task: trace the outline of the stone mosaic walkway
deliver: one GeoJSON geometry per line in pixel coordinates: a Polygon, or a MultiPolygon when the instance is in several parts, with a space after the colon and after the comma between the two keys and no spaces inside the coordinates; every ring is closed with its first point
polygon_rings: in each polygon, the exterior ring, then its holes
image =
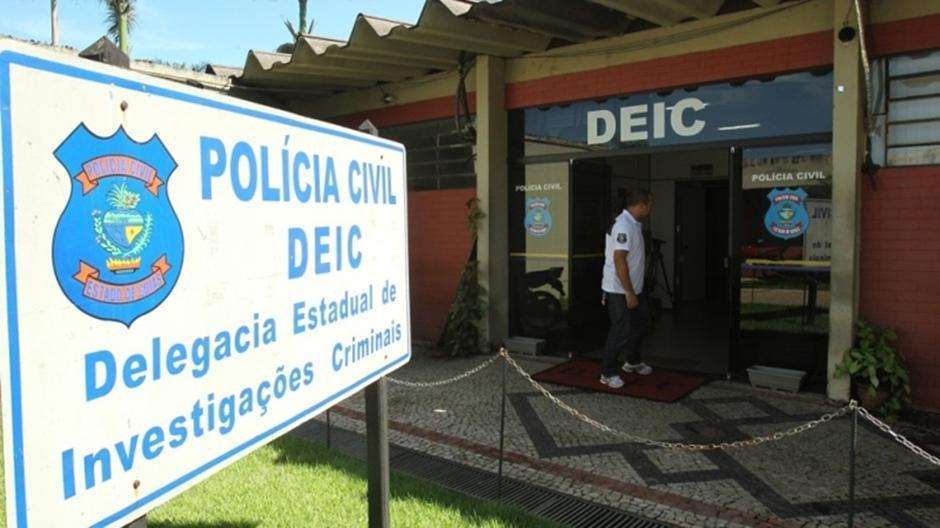
{"type": "MultiPolygon", "coordinates": [[[[509,476],[677,525],[692,527],[845,527],[848,504],[848,467],[849,421],[843,418],[797,437],[754,448],[698,453],[678,453],[625,442],[577,421],[535,391],[520,377],[509,369],[505,471],[509,476]]],[[[613,427],[657,440],[702,443],[734,441],[792,427],[834,410],[821,396],[787,395],[754,389],[742,384],[722,381],[709,383],[681,401],[667,404],[547,385],[554,394],[581,411],[613,427]]],[[[501,361],[473,377],[441,388],[418,389],[389,384],[390,439],[393,443],[490,471],[497,470],[501,361]]],[[[923,528],[940,526],[940,469],[934,468],[861,421],[856,526],[873,528],[893,526],[923,528]]],[[[432,381],[445,378],[478,364],[482,358],[444,360],[417,358],[394,375],[399,379],[432,381]]],[[[358,394],[331,411],[332,425],[360,433],[365,432],[363,395],[358,394]]],[[[548,359],[516,357],[530,374],[547,367],[548,359]]],[[[940,438],[921,433],[919,439],[937,454],[940,438]]]]}

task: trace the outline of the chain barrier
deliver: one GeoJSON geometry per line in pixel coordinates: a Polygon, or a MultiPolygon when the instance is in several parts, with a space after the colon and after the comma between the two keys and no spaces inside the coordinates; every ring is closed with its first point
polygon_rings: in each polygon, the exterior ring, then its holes
{"type": "Polygon", "coordinates": [[[646,438],[612,428],[596,420],[573,408],[550,393],[547,389],[532,378],[516,361],[511,358],[505,349],[501,349],[500,354],[514,369],[540,393],[559,407],[577,419],[597,429],[632,442],[665,449],[690,452],[697,452],[756,446],[773,441],[777,441],[803,433],[845,415],[858,406],[854,401],[847,405],[833,412],[825,414],[818,419],[808,422],[787,430],[775,432],[771,434],[732,442],[704,444],[689,444],[660,441],[646,438]]]}
{"type": "Polygon", "coordinates": [[[871,414],[854,400],[837,410],[824,414],[819,418],[789,429],[747,439],[722,443],[692,444],[654,440],[616,429],[600,422],[570,406],[555,396],[547,389],[531,377],[529,373],[511,357],[506,349],[501,349],[499,353],[489,358],[478,365],[462,373],[442,380],[427,382],[404,380],[388,376],[390,383],[412,388],[430,388],[443,386],[460,381],[476,374],[487,368],[500,358],[504,360],[537,391],[557,406],[578,420],[606,433],[622,438],[628,441],[654,447],[678,451],[695,452],[751,447],[799,435],[845,415],[854,410],[878,429],[915,454],[936,466],[940,466],[940,459],[912,442],[903,435],[895,431],[887,424],[871,414]]]}
{"type": "Polygon", "coordinates": [[[391,383],[407,387],[416,388],[429,388],[441,386],[456,382],[471,376],[483,370],[492,364],[498,359],[500,359],[500,355],[496,354],[475,367],[455,376],[442,380],[430,382],[421,382],[397,379],[387,375],[387,378],[391,383]]]}
{"type": "Polygon", "coordinates": [[[903,435],[895,431],[886,423],[872,415],[867,410],[862,407],[858,407],[858,413],[864,418],[873,424],[877,428],[892,438],[907,449],[922,458],[926,460],[932,465],[940,466],[940,458],[934,456],[912,442],[903,435]]]}

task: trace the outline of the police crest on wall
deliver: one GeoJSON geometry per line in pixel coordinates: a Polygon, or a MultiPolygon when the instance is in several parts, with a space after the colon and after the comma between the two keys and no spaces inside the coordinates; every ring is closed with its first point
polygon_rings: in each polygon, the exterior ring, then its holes
{"type": "Polygon", "coordinates": [[[156,308],[169,294],[178,279],[183,257],[183,237],[180,223],[167,194],[168,181],[177,164],[157,134],[144,143],[134,142],[121,126],[109,138],[96,135],[81,123],[54,152],[55,156],[68,172],[71,183],[70,197],[56,225],[52,248],[53,266],[57,280],[64,294],[79,310],[95,318],[122,322],[128,326],[137,318],[156,308]]]}
{"type": "Polygon", "coordinates": [[[786,240],[798,237],[805,233],[810,221],[805,202],[808,195],[802,188],[792,189],[773,189],[767,196],[771,204],[764,218],[765,227],[773,236],[786,240]]]}
{"type": "Polygon", "coordinates": [[[546,236],[552,230],[552,217],[549,210],[551,203],[551,199],[547,198],[528,198],[526,201],[526,214],[524,220],[524,226],[528,235],[538,238],[546,236]]]}

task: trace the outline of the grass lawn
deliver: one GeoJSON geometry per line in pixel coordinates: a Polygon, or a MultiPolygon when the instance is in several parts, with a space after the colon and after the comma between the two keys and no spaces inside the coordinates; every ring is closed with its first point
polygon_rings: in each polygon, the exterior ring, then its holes
{"type": "Polygon", "coordinates": [[[829,316],[828,312],[816,314],[815,323],[811,325],[803,324],[802,315],[783,315],[769,319],[746,318],[747,315],[764,314],[776,312],[783,312],[794,309],[788,306],[759,303],[748,303],[742,302],[740,306],[741,319],[740,326],[741,330],[768,331],[786,333],[799,333],[826,335],[829,331],[829,316]]]}
{"type": "MultiPolygon", "coordinates": [[[[286,435],[243,459],[149,514],[149,525],[153,528],[244,528],[267,527],[351,527],[367,525],[366,482],[366,467],[364,463],[327,449],[321,445],[286,435]]],[[[413,478],[393,473],[391,480],[391,525],[397,527],[536,527],[552,525],[505,506],[474,500],[413,478]]],[[[5,517],[0,526],[5,526],[5,517]]]]}

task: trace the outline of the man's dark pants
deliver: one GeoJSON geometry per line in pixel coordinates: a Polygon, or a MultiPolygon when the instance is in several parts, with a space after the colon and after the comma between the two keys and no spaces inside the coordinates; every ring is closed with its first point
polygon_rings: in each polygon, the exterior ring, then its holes
{"type": "Polygon", "coordinates": [[[606,293],[606,305],[611,324],[606,343],[602,374],[609,377],[619,374],[622,363],[620,358],[621,352],[626,352],[626,360],[633,364],[641,363],[640,345],[648,330],[648,313],[645,295],[639,295],[639,305],[633,309],[628,309],[625,295],[621,294],[606,293]]]}

